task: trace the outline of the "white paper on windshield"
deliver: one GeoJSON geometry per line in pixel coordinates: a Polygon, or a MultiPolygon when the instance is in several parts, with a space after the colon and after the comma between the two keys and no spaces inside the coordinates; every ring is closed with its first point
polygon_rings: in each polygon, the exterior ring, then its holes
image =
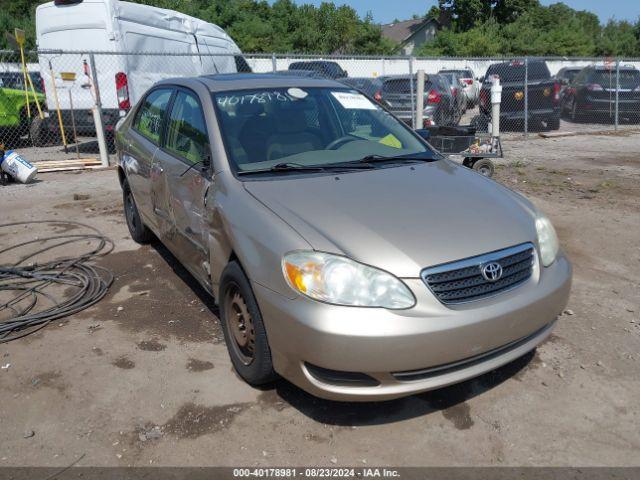
{"type": "Polygon", "coordinates": [[[368,110],[376,110],[377,107],[369,100],[363,95],[358,93],[342,92],[331,92],[332,94],[345,109],[368,110]]]}

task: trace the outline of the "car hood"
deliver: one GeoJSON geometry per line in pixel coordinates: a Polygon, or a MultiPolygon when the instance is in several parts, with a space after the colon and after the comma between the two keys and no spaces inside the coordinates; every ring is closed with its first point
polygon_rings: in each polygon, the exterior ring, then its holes
{"type": "Polygon", "coordinates": [[[527,200],[493,181],[448,160],[341,174],[283,178],[244,182],[246,190],[296,230],[315,250],[343,254],[357,261],[383,269],[403,278],[417,278],[423,268],[493,251],[536,239],[534,218],[535,210],[527,200]]]}

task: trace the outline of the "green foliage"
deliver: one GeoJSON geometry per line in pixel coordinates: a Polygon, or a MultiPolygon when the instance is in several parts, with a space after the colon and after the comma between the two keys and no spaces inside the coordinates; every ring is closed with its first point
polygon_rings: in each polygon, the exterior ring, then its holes
{"type": "MultiPolygon", "coordinates": [[[[297,5],[291,0],[277,0],[271,5],[265,0],[130,0],[135,2],[179,11],[218,25],[227,31],[244,52],[272,52],[382,54],[392,54],[398,45],[381,36],[381,28],[374,24],[370,15],[361,20],[351,7],[324,2],[317,7],[310,5],[297,5]]],[[[45,0],[13,0],[7,9],[0,10],[0,31],[12,31],[17,26],[28,31],[28,48],[35,47],[35,6],[45,0]]],[[[3,33],[0,48],[10,48],[3,33]]]]}
{"type": "Polygon", "coordinates": [[[634,26],[630,22],[610,20],[603,28],[595,14],[585,11],[577,11],[562,3],[557,3],[544,7],[536,0],[439,0],[440,9],[449,15],[453,22],[452,28],[440,32],[433,42],[422,46],[417,55],[482,56],[502,55],[509,56],[525,55],[556,56],[640,56],[640,17],[634,26]]]}

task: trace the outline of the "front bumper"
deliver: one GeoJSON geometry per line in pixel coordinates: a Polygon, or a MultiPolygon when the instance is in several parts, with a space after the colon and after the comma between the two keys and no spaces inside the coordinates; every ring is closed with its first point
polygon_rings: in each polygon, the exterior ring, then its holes
{"type": "Polygon", "coordinates": [[[405,310],[347,307],[324,304],[301,296],[291,300],[261,285],[254,284],[254,289],[265,323],[276,371],[288,380],[316,396],[334,400],[357,401],[386,400],[447,386],[482,374],[510,362],[532,350],[550,334],[557,316],[566,305],[571,285],[571,266],[564,256],[560,255],[552,265],[543,269],[536,263],[532,277],[517,288],[494,297],[464,304],[445,306],[432,295],[421,279],[403,279],[416,296],[417,302],[413,308],[405,310]],[[375,380],[375,385],[354,382],[332,381],[332,375],[318,376],[316,367],[337,373],[343,372],[363,374],[375,380]]]}

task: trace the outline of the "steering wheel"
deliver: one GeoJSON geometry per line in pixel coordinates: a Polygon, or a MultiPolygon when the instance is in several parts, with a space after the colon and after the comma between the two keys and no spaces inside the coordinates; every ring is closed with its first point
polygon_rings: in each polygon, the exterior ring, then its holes
{"type": "Polygon", "coordinates": [[[348,135],[345,135],[333,141],[326,146],[325,149],[330,150],[335,150],[341,147],[347,143],[358,140],[352,136],[348,135]]]}

